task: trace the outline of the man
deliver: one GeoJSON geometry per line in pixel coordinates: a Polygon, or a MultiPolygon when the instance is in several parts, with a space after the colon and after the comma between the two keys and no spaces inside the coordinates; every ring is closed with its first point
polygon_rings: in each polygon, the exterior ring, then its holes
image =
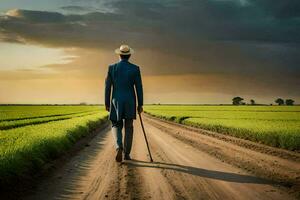
{"type": "Polygon", "coordinates": [[[117,149],[116,158],[117,163],[122,161],[122,152],[124,152],[124,160],[131,160],[130,153],[132,145],[133,135],[133,120],[136,119],[136,108],[139,114],[143,111],[143,90],[141,76],[139,67],[133,64],[128,61],[133,51],[128,45],[121,45],[120,48],[115,50],[115,53],[119,55],[120,59],[118,63],[110,65],[108,71],[105,83],[105,102],[106,110],[110,112],[109,117],[112,123],[112,131],[115,141],[116,151],[117,149]],[[124,147],[122,140],[122,129],[125,121],[125,128],[124,147]],[[136,94],[137,96],[138,106],[136,106],[136,94]]]}

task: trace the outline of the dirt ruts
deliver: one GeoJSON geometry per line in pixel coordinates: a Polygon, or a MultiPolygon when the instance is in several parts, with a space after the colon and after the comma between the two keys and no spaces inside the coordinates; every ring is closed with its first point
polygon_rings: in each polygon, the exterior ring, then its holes
{"type": "Polygon", "coordinates": [[[287,151],[281,154],[280,150],[266,148],[258,143],[259,150],[255,148],[255,144],[235,138],[224,136],[214,136],[200,130],[181,126],[166,122],[144,115],[144,123],[153,155],[154,163],[149,162],[147,151],[140,125],[137,119],[134,125],[134,142],[132,152],[133,161],[127,161],[120,164],[115,162],[114,157],[116,153],[113,144],[113,138],[109,129],[101,132],[93,140],[89,141],[85,148],[66,160],[62,165],[40,181],[39,185],[25,197],[19,199],[155,199],[266,199],[296,199],[297,182],[299,178],[299,154],[287,151]]]}

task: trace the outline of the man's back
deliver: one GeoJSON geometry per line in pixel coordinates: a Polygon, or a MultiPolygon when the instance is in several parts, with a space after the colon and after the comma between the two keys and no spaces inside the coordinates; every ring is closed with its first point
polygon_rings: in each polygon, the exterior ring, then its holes
{"type": "Polygon", "coordinates": [[[120,62],[110,66],[111,75],[113,83],[113,97],[118,100],[129,101],[134,101],[134,85],[137,74],[138,68],[137,66],[132,64],[125,60],[120,61],[120,62]]]}

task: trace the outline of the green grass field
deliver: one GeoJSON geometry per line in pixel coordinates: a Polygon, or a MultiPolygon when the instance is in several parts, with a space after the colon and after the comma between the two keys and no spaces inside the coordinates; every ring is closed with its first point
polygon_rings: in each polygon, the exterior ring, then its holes
{"type": "Polygon", "coordinates": [[[184,124],[195,126],[205,129],[242,138],[257,142],[260,142],[271,146],[283,148],[291,150],[300,150],[300,106],[159,106],[153,105],[144,107],[146,112],[154,116],[184,124]]]}
{"type": "Polygon", "coordinates": [[[97,128],[107,120],[107,113],[103,107],[97,106],[0,106],[0,185],[6,184],[15,179],[29,173],[34,172],[39,169],[50,160],[59,156],[64,151],[71,147],[78,139],[86,135],[97,128]]]}

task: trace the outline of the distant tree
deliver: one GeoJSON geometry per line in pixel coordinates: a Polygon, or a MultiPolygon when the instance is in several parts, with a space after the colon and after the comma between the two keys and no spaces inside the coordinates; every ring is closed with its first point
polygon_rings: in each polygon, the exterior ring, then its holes
{"type": "Polygon", "coordinates": [[[251,105],[255,105],[256,104],[255,100],[251,99],[250,101],[251,105]]]}
{"type": "Polygon", "coordinates": [[[280,98],[279,98],[275,100],[275,104],[276,103],[279,105],[283,105],[284,104],[284,100],[280,98]]]}
{"type": "Polygon", "coordinates": [[[240,97],[234,97],[232,100],[232,104],[235,105],[240,105],[244,102],[242,102],[244,99],[240,97]]]}
{"type": "Polygon", "coordinates": [[[285,101],[286,105],[294,105],[294,100],[290,99],[286,99],[285,101]]]}
{"type": "Polygon", "coordinates": [[[78,105],[87,105],[87,103],[86,102],[82,102],[78,105]]]}

